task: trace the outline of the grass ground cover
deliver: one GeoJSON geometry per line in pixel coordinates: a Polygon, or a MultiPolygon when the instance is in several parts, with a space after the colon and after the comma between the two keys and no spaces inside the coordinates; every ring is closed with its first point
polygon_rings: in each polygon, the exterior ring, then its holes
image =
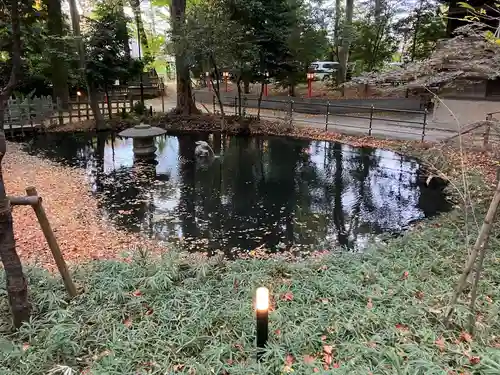
{"type": "Polygon", "coordinates": [[[209,262],[172,251],[159,257],[147,253],[123,254],[123,260],[101,260],[75,265],[74,277],[82,292],[75,300],[68,301],[59,278],[35,266],[28,270],[31,299],[35,310],[31,321],[16,332],[11,331],[4,279],[0,283],[0,374],[277,374],[286,373],[309,374],[500,374],[500,329],[498,317],[500,305],[500,270],[499,239],[493,236],[478,299],[475,336],[466,333],[468,289],[463,294],[450,328],[442,325],[442,317],[491,195],[491,162],[484,153],[465,156],[438,148],[413,147],[409,144],[380,144],[418,155],[450,176],[455,198],[468,197],[468,206],[458,205],[454,211],[418,225],[401,237],[374,246],[363,254],[331,253],[293,263],[287,258],[238,260],[230,263],[217,259],[209,262]],[[252,300],[255,289],[263,285],[270,288],[272,299],[269,346],[261,365],[255,362],[255,327],[252,300]],[[454,187],[462,186],[463,177],[469,182],[469,193],[460,195],[454,187]],[[461,174],[463,165],[467,167],[466,177],[461,174]]]}

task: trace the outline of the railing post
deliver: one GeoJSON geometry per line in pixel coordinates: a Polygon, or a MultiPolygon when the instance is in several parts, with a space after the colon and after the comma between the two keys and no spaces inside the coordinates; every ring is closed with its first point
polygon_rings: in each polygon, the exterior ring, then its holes
{"type": "Polygon", "coordinates": [[[234,100],[234,111],[236,117],[238,114],[238,107],[237,98],[235,95],[234,100]]]}
{"type": "Polygon", "coordinates": [[[423,122],[422,135],[421,142],[424,142],[425,137],[425,133],[427,120],[427,108],[425,108],[424,111],[424,117],[423,122]]]}
{"type": "Polygon", "coordinates": [[[329,108],[330,104],[328,100],[327,102],[326,113],[325,126],[325,130],[326,132],[328,128],[329,118],[329,108]]]}
{"type": "Polygon", "coordinates": [[[293,105],[294,103],[292,99],[290,99],[289,117],[290,124],[289,124],[291,128],[293,125],[293,105]]]}
{"type": "Polygon", "coordinates": [[[58,112],[58,122],[61,127],[64,123],[63,113],[61,108],[61,104],[59,98],[56,99],[56,100],[58,112]]]}
{"type": "Polygon", "coordinates": [[[214,94],[213,97],[213,102],[212,100],[213,104],[213,112],[215,115],[216,107],[216,99],[214,94]]]}
{"type": "Polygon", "coordinates": [[[370,118],[369,127],[369,131],[368,135],[371,136],[372,134],[372,125],[373,119],[374,107],[372,104],[370,111],[370,118]]]}

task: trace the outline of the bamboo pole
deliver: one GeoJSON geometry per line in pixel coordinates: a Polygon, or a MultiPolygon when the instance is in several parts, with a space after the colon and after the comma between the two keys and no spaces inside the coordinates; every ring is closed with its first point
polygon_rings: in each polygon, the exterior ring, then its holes
{"type": "Polygon", "coordinates": [[[27,197],[8,197],[8,201],[9,200],[11,205],[13,206],[20,205],[27,205],[34,206],[40,204],[42,200],[41,197],[35,196],[29,196],[27,197]]]}
{"type": "MultiPolygon", "coordinates": [[[[41,203],[32,206],[34,210],[49,247],[51,251],[68,293],[73,299],[77,294],[76,288],[72,280],[58,244],[50,225],[44,209],[41,203]]],[[[35,187],[27,187],[26,192],[29,197],[38,197],[38,195],[35,187]]]]}
{"type": "MultiPolygon", "coordinates": [[[[468,276],[469,277],[479,253],[481,253],[481,258],[483,258],[486,250],[487,242],[498,207],[500,203],[500,181],[498,181],[495,193],[489,207],[480,231],[468,260],[459,280],[454,294],[448,308],[445,318],[445,323],[448,323],[454,308],[454,306],[458,300],[459,296],[465,287],[468,276]]],[[[479,271],[476,276],[479,277],[479,271]]]]}

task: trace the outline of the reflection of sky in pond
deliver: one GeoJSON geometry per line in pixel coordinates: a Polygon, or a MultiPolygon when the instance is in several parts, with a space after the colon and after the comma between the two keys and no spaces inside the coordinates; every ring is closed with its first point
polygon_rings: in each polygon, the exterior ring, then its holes
{"type": "Polygon", "coordinates": [[[52,135],[40,135],[31,146],[33,151],[68,163],[86,168],[93,191],[99,195],[103,214],[117,226],[163,240],[181,240],[186,249],[208,251],[220,249],[228,251],[233,248],[248,250],[261,246],[274,249],[283,247],[328,248],[340,245],[352,248],[362,248],[375,235],[383,233],[399,233],[412,222],[448,208],[441,192],[424,187],[418,183],[419,165],[416,160],[385,150],[353,147],[329,142],[297,140],[267,137],[250,138],[236,137],[223,137],[218,148],[215,136],[205,137],[221,156],[210,164],[203,165],[194,161],[194,144],[202,135],[165,136],[157,139],[157,166],[149,166],[149,172],[134,167],[131,141],[105,135],[52,135]]]}

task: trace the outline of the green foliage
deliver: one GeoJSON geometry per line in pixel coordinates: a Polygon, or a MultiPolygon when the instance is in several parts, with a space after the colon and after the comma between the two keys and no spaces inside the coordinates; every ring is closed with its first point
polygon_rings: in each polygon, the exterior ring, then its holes
{"type": "Polygon", "coordinates": [[[416,41],[414,59],[421,60],[429,57],[434,50],[438,41],[446,37],[446,16],[443,12],[442,8],[432,1],[423,0],[420,8],[416,8],[407,16],[399,20],[394,26],[395,32],[402,36],[404,44],[404,56],[407,61],[412,59],[414,39],[416,41]],[[417,32],[415,39],[415,30],[417,32]]]}
{"type": "Polygon", "coordinates": [[[307,67],[314,60],[324,55],[328,48],[326,31],[318,25],[321,14],[308,3],[297,0],[291,1],[280,0],[266,1],[261,0],[243,1],[214,0],[214,1],[192,3],[188,10],[185,47],[191,49],[190,64],[196,77],[208,70],[213,71],[231,70],[236,80],[255,81],[262,80],[264,70],[285,84],[293,84],[305,78],[307,67]]]}
{"type": "Polygon", "coordinates": [[[350,60],[356,62],[356,68],[361,71],[372,71],[381,68],[386,61],[391,61],[392,56],[397,50],[397,40],[390,30],[391,26],[388,21],[388,16],[384,16],[382,21],[378,23],[369,18],[365,19],[361,19],[353,21],[354,36],[350,50],[350,60]]]}
{"type": "Polygon", "coordinates": [[[127,19],[120,10],[117,5],[106,1],[97,4],[95,8],[96,18],[89,20],[89,27],[85,35],[85,44],[87,61],[86,68],[87,79],[98,87],[102,88],[113,85],[116,80],[125,81],[142,69],[142,64],[137,61],[131,61],[125,54],[125,43],[128,43],[127,19]]]}
{"type": "Polygon", "coordinates": [[[132,109],[132,112],[137,115],[145,115],[147,111],[146,105],[139,101],[137,101],[134,105],[132,109]]]}

